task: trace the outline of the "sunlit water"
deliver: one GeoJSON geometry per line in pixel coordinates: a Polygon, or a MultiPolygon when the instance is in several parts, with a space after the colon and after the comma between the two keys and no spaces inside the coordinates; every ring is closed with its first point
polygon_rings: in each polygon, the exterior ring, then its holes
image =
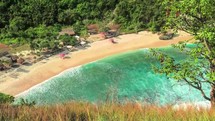
{"type": "MultiPolygon", "coordinates": [[[[147,49],[142,49],[140,50],[132,51],[108,57],[91,63],[67,70],[59,75],[52,78],[30,89],[25,92],[18,95],[16,101],[22,98],[26,99],[29,101],[35,101],[38,105],[45,104],[53,104],[66,102],[71,101],[86,101],[95,103],[107,101],[117,101],[122,103],[127,101],[154,104],[161,105],[170,104],[168,105],[186,102],[195,102],[204,101],[200,93],[196,90],[186,85],[177,83],[173,80],[168,79],[163,75],[157,74],[152,71],[152,65],[158,64],[155,58],[148,56],[149,50],[147,49]]],[[[163,48],[163,52],[169,53],[168,55],[176,57],[178,61],[179,61],[187,57],[185,55],[172,48],[163,48]]]]}

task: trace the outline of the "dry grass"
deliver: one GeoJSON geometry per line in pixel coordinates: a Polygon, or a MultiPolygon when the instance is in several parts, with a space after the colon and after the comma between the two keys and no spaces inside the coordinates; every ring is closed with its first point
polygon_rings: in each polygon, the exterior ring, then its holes
{"type": "Polygon", "coordinates": [[[140,121],[144,120],[153,121],[181,121],[188,120],[193,121],[197,120],[204,121],[215,120],[215,110],[204,110],[198,111],[191,108],[187,110],[174,110],[168,106],[164,107],[148,106],[142,107],[138,104],[134,104],[130,103],[123,105],[114,104],[110,104],[100,105],[100,106],[87,103],[70,103],[68,104],[51,106],[33,107],[21,106],[17,107],[6,105],[1,105],[0,116],[0,121],[10,120],[21,121],[77,121],[75,120],[82,121],[140,121]]]}

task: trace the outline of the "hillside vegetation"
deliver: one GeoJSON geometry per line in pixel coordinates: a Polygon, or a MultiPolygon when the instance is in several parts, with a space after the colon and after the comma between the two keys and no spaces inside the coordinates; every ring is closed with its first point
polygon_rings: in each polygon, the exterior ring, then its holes
{"type": "Polygon", "coordinates": [[[53,40],[57,38],[58,33],[63,26],[72,26],[77,34],[86,34],[86,26],[90,24],[99,24],[101,32],[107,24],[118,24],[121,26],[121,30],[125,32],[136,32],[143,29],[149,29],[153,31],[159,31],[165,22],[165,16],[166,16],[164,7],[162,5],[162,0],[141,0],[143,1],[135,0],[110,0],[106,1],[102,0],[92,0],[88,1],[84,0],[2,0],[0,3],[0,42],[8,44],[17,44],[30,43],[35,40],[36,41],[42,41],[45,43],[54,43],[53,40]]]}

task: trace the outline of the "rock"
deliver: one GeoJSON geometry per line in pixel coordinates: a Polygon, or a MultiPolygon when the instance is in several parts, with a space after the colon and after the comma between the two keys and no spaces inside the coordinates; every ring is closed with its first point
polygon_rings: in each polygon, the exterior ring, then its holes
{"type": "Polygon", "coordinates": [[[6,57],[2,57],[0,60],[1,60],[1,62],[6,68],[10,68],[11,67],[13,63],[11,59],[6,57]]]}
{"type": "Polygon", "coordinates": [[[22,64],[26,61],[22,58],[18,58],[17,61],[18,64],[22,64]]]}
{"type": "Polygon", "coordinates": [[[17,62],[17,59],[20,58],[16,55],[13,55],[9,58],[11,58],[12,62],[17,62]]]}
{"type": "Polygon", "coordinates": [[[12,56],[8,53],[9,54],[5,55],[5,57],[10,58],[12,56]]]}
{"type": "Polygon", "coordinates": [[[7,51],[2,51],[4,52],[0,52],[0,57],[2,57],[9,54],[7,51]]]}
{"type": "Polygon", "coordinates": [[[0,64],[0,71],[6,70],[4,69],[6,68],[1,62],[0,64]]]}
{"type": "Polygon", "coordinates": [[[166,33],[162,35],[158,38],[161,40],[169,40],[173,38],[174,34],[175,33],[166,33]]]}

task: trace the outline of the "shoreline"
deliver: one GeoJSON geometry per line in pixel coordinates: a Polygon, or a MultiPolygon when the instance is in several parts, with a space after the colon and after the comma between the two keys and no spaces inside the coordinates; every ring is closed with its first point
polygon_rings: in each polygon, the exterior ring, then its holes
{"type": "Polygon", "coordinates": [[[16,77],[18,78],[11,78],[5,74],[4,80],[6,80],[0,83],[0,92],[6,93],[14,96],[26,91],[30,88],[40,84],[41,83],[53,77],[58,75],[64,71],[70,69],[74,67],[80,66],[106,57],[128,51],[135,50],[143,48],[152,48],[170,46],[168,45],[179,43],[177,42],[187,40],[192,38],[192,36],[184,32],[180,31],[178,37],[175,37],[171,40],[159,40],[159,35],[155,34],[153,34],[150,32],[143,31],[136,34],[131,34],[121,35],[117,37],[113,38],[119,43],[115,44],[112,44],[108,39],[91,43],[86,49],[82,49],[74,52],[71,52],[66,56],[69,57],[63,60],[58,57],[58,55],[53,56],[47,59],[33,65],[25,68],[28,71],[25,73],[21,73],[16,77]]]}

